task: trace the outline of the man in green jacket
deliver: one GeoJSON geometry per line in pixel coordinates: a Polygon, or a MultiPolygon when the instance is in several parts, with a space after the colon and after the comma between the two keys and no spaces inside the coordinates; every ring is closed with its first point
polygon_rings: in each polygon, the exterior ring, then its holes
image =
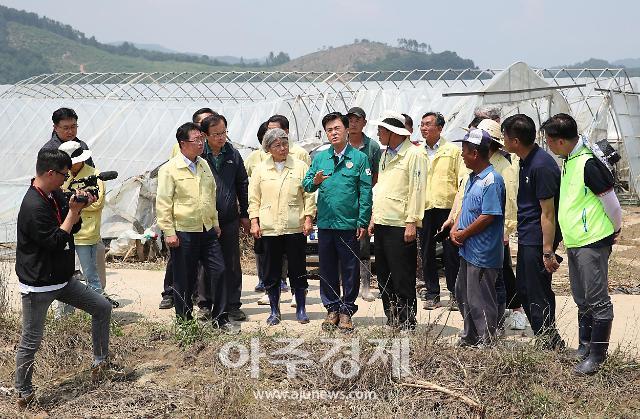
{"type": "Polygon", "coordinates": [[[613,308],[608,291],[608,259],[621,227],[622,211],[614,190],[614,178],[606,165],[595,156],[585,139],[581,139],[578,134],[576,121],[569,115],[560,113],[550,118],[542,126],[550,150],[564,159],[561,178],[558,217],[568,257],[570,283],[574,300],[578,307],[579,343],[577,357],[580,362],[574,370],[580,374],[594,374],[606,358],[613,318],[613,308]]]}
{"type": "Polygon", "coordinates": [[[331,145],[328,149],[317,154],[303,181],[303,186],[306,192],[318,191],[317,206],[318,245],[321,282],[320,291],[323,304],[329,313],[322,325],[324,330],[332,330],[336,327],[348,331],[354,329],[351,318],[357,310],[356,300],[359,289],[359,241],[364,237],[371,217],[372,199],[371,189],[372,181],[371,170],[367,156],[347,143],[347,130],[349,123],[347,116],[335,112],[326,115],[321,121],[331,145]],[[340,296],[340,283],[342,283],[342,296],[340,296]]]}

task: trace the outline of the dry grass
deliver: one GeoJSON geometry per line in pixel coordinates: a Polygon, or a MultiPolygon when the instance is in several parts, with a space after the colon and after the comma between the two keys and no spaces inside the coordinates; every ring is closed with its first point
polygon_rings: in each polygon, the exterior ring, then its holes
{"type": "Polygon", "coordinates": [[[4,264],[0,264],[0,318],[2,318],[9,313],[10,309],[10,297],[8,287],[10,275],[9,269],[11,265],[2,263],[4,264]]]}
{"type": "MultiPolygon", "coordinates": [[[[91,361],[90,324],[86,316],[74,315],[59,321],[48,319],[45,341],[38,353],[34,381],[39,386],[37,410],[43,410],[53,417],[243,417],[477,417],[488,417],[632,417],[640,415],[640,367],[620,349],[614,350],[602,371],[593,377],[579,378],[574,375],[571,354],[539,351],[531,345],[504,341],[489,349],[460,349],[441,342],[434,330],[420,329],[410,339],[410,376],[400,379],[394,377],[390,363],[366,365],[377,347],[370,339],[403,338],[376,327],[362,328],[352,336],[328,334],[304,342],[300,348],[310,353],[310,359],[318,361],[332,345],[319,338],[356,338],[360,346],[360,372],[354,378],[338,379],[331,370],[332,363],[345,356],[342,352],[327,362],[299,367],[295,378],[288,378],[285,366],[272,364],[265,358],[259,359],[260,375],[258,379],[251,378],[248,368],[229,369],[218,358],[219,350],[225,343],[236,340],[248,347],[252,338],[258,338],[263,352],[270,353],[284,346],[275,340],[288,336],[281,333],[267,335],[263,331],[235,336],[222,335],[192,328],[179,335],[175,325],[169,327],[142,321],[114,326],[111,350],[115,359],[129,371],[125,381],[94,384],[89,379],[88,367],[91,361]],[[271,389],[288,390],[375,391],[376,400],[257,400],[254,391],[271,389]],[[457,397],[438,392],[401,386],[400,382],[410,382],[416,380],[428,381],[468,397],[483,406],[481,411],[471,409],[457,397]]],[[[10,386],[13,376],[14,346],[19,336],[18,319],[5,317],[1,337],[0,386],[10,386]]],[[[0,416],[11,416],[15,413],[12,397],[0,396],[0,416]]]]}
{"type": "MultiPolygon", "coordinates": [[[[58,320],[48,318],[43,344],[36,356],[34,382],[37,386],[38,404],[27,416],[44,411],[51,417],[217,417],[221,418],[266,417],[482,417],[640,417],[640,367],[637,359],[638,347],[612,348],[609,358],[599,373],[591,377],[578,377],[572,372],[575,362],[570,351],[559,353],[538,350],[531,344],[508,340],[486,349],[462,349],[451,346],[440,334],[444,328],[425,325],[410,337],[410,376],[398,380],[389,363],[365,364],[377,349],[371,339],[403,338],[378,327],[361,327],[351,336],[318,333],[316,338],[306,340],[301,346],[317,362],[331,346],[321,338],[356,338],[360,344],[359,373],[352,378],[340,379],[332,372],[332,364],[342,353],[325,363],[299,367],[297,377],[289,379],[285,366],[272,364],[265,358],[259,359],[260,377],[252,378],[247,368],[229,369],[222,364],[218,356],[221,347],[232,340],[249,347],[252,338],[259,338],[262,352],[271,353],[284,346],[275,339],[294,336],[268,330],[234,336],[221,335],[193,324],[162,325],[116,312],[112,327],[111,352],[115,361],[126,368],[128,373],[124,381],[92,383],[89,376],[91,357],[90,321],[86,315],[78,314],[58,320]],[[378,398],[371,400],[259,400],[254,392],[273,389],[292,391],[374,391],[378,398]],[[404,387],[403,382],[426,381],[448,389],[452,394],[418,388],[404,387]],[[457,394],[464,395],[482,406],[480,410],[471,409],[457,394]]],[[[5,393],[13,387],[15,349],[20,335],[20,320],[17,314],[8,310],[6,285],[8,272],[0,272],[0,417],[16,417],[15,395],[5,393]]],[[[244,269],[253,267],[252,241],[245,236],[242,241],[244,269]]],[[[611,276],[616,276],[617,262],[612,259],[611,276]]]]}

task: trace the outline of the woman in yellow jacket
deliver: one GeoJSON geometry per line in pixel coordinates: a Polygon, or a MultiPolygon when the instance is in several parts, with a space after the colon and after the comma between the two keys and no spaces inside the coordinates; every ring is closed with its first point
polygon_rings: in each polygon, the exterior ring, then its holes
{"type": "Polygon", "coordinates": [[[271,313],[267,320],[268,325],[276,325],[282,320],[279,308],[280,290],[280,283],[282,275],[282,258],[285,253],[288,261],[288,274],[296,301],[296,318],[301,323],[309,323],[305,308],[306,292],[308,285],[306,275],[306,257],[305,253],[306,237],[313,228],[312,222],[316,211],[315,195],[303,191],[302,182],[308,168],[307,164],[289,155],[288,137],[285,131],[276,127],[266,132],[261,145],[270,157],[254,167],[249,186],[249,216],[251,220],[251,232],[254,238],[262,240],[264,255],[264,283],[269,299],[271,313]]]}
{"type": "MultiPolygon", "coordinates": [[[[97,244],[101,239],[100,235],[101,217],[104,204],[104,184],[102,180],[97,180],[98,190],[97,201],[82,210],[82,227],[74,236],[76,250],[82,269],[83,274],[87,280],[87,284],[98,293],[103,294],[103,290],[97,268],[97,244]]],[[[73,181],[101,173],[96,169],[84,162],[91,157],[91,150],[83,150],[80,144],[74,141],[66,141],[58,148],[70,155],[72,162],[68,177],[62,187],[63,190],[68,191],[70,186],[77,188],[83,185],[72,185],[73,181]]],[[[113,305],[115,301],[110,300],[113,305]]]]}

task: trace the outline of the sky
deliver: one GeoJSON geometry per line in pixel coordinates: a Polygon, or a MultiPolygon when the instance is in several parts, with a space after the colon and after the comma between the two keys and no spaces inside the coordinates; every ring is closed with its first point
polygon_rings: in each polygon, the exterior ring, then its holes
{"type": "Polygon", "coordinates": [[[194,52],[214,56],[230,55],[248,58],[263,58],[271,51],[284,51],[293,58],[316,51],[326,46],[335,47],[351,43],[356,39],[366,39],[396,46],[398,38],[414,39],[431,45],[434,52],[454,51],[464,58],[471,58],[479,68],[503,68],[516,61],[524,61],[533,66],[551,66],[576,63],[592,58],[607,59],[640,58],[640,0],[581,1],[571,0],[496,0],[492,1],[452,0],[436,2],[424,0],[353,0],[349,1],[327,0],[233,0],[229,1],[183,0],[0,0],[0,4],[37,13],[70,25],[101,42],[128,41],[136,43],[157,44],[181,52],[194,52]]]}

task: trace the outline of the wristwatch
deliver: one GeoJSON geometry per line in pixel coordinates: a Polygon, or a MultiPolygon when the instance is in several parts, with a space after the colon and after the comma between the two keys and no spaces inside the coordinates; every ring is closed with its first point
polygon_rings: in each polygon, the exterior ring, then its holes
{"type": "Polygon", "coordinates": [[[543,253],[543,257],[546,259],[552,259],[554,257],[554,253],[550,252],[548,253],[543,253]]]}

